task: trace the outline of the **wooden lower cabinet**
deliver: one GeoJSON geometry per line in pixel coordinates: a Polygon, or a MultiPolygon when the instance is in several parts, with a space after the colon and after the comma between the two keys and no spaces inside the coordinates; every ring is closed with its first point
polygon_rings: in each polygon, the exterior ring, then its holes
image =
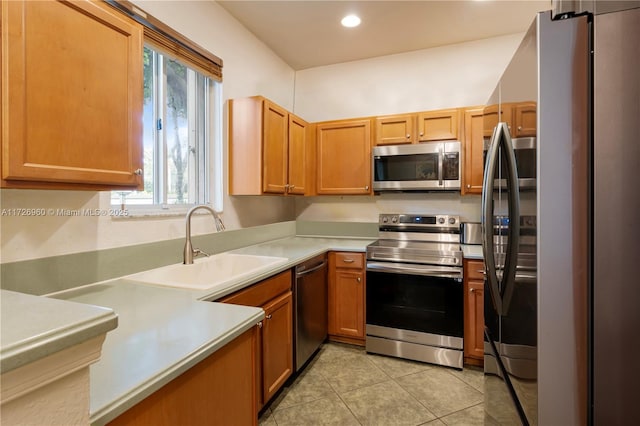
{"type": "Polygon", "coordinates": [[[329,313],[328,318],[328,331],[330,340],[355,344],[364,345],[365,333],[365,280],[366,276],[363,253],[345,252],[329,252],[329,265],[328,302],[329,313]]]}
{"type": "Polygon", "coordinates": [[[258,334],[258,348],[256,360],[257,413],[283,385],[293,372],[293,304],[291,288],[292,282],[292,273],[288,270],[223,298],[217,302],[229,303],[249,306],[262,307],[265,312],[265,318],[258,334]]]}
{"type": "Polygon", "coordinates": [[[484,267],[483,261],[465,259],[464,262],[464,356],[464,363],[475,365],[483,365],[484,353],[484,277],[483,273],[484,267]]]}
{"type": "Polygon", "coordinates": [[[263,323],[262,334],[262,386],[263,402],[269,401],[291,375],[293,370],[292,320],[292,292],[289,291],[271,302],[265,308],[265,319],[263,323]]]}
{"type": "Polygon", "coordinates": [[[257,425],[255,379],[257,326],[247,331],[118,417],[108,424],[113,426],[128,425],[170,426],[179,425],[257,425]]]}

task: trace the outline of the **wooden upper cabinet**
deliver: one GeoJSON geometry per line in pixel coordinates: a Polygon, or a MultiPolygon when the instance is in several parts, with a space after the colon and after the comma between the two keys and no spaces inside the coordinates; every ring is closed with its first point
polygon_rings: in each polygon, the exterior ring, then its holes
{"type": "Polygon", "coordinates": [[[288,112],[283,108],[265,99],[263,105],[263,162],[262,166],[263,174],[263,192],[285,194],[288,180],[288,131],[289,121],[288,112]]]}
{"type": "Polygon", "coordinates": [[[462,195],[473,193],[478,194],[482,193],[484,170],[484,158],[483,147],[484,143],[483,132],[483,120],[484,116],[482,107],[464,109],[464,135],[463,139],[464,153],[464,170],[461,191],[462,195]]]}
{"type": "Polygon", "coordinates": [[[418,142],[424,142],[442,140],[454,140],[458,139],[458,123],[459,109],[447,109],[445,110],[439,110],[424,112],[418,114],[418,142]]]}
{"type": "Polygon", "coordinates": [[[307,122],[292,114],[289,114],[289,118],[288,149],[289,153],[288,158],[288,194],[305,195],[308,189],[307,182],[308,167],[311,156],[311,149],[309,125],[307,122]]]}
{"type": "Polygon", "coordinates": [[[417,141],[415,128],[416,114],[405,114],[403,115],[397,115],[377,117],[375,123],[375,145],[385,145],[408,144],[414,143],[417,141]]]}
{"type": "Polygon", "coordinates": [[[537,111],[536,102],[524,102],[513,105],[513,122],[514,128],[513,133],[514,137],[529,137],[536,136],[537,120],[537,111]]]}
{"type": "Polygon", "coordinates": [[[311,158],[310,139],[310,127],[308,123],[267,99],[260,96],[229,100],[229,195],[294,194],[305,194],[308,187],[308,177],[307,166],[311,158]]]}
{"type": "Polygon", "coordinates": [[[2,187],[93,189],[127,188],[139,190],[142,186],[142,94],[143,79],[142,51],[143,43],[142,26],[102,2],[85,1],[61,2],[8,1],[2,3],[2,187]]]}
{"type": "Polygon", "coordinates": [[[491,138],[495,127],[497,126],[498,122],[506,122],[511,130],[512,128],[512,110],[510,104],[502,104],[499,111],[498,109],[498,105],[494,104],[484,108],[483,119],[483,138],[491,138]]]}
{"type": "Polygon", "coordinates": [[[346,120],[318,123],[316,127],[317,161],[317,194],[342,195],[371,194],[371,120],[367,119],[359,120],[346,120]]]}

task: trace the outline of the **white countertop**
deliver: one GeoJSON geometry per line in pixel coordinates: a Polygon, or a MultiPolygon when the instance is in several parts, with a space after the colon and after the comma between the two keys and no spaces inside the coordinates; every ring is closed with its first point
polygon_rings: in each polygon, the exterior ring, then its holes
{"type": "Polygon", "coordinates": [[[118,318],[112,309],[84,304],[62,301],[5,290],[0,290],[1,316],[0,327],[0,370],[4,373],[106,333],[117,326],[118,318]],[[24,320],[27,312],[29,320],[24,320]]]}
{"type": "Polygon", "coordinates": [[[330,250],[363,252],[374,239],[353,239],[302,237],[289,237],[230,251],[237,253],[286,257],[288,262],[254,276],[237,281],[211,291],[186,290],[140,284],[124,278],[87,286],[56,294],[55,298],[105,306],[112,309],[119,315],[119,327],[106,336],[101,361],[91,366],[90,415],[92,424],[104,424],[116,417],[253,326],[264,317],[264,310],[256,308],[207,302],[215,300],[294,266],[307,259],[330,250]]]}

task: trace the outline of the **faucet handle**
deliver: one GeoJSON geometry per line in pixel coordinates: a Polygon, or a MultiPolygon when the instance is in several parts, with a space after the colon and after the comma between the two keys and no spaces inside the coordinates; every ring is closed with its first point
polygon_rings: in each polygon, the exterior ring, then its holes
{"type": "Polygon", "coordinates": [[[196,248],[197,249],[193,249],[193,253],[194,257],[196,257],[202,255],[208,257],[211,255],[205,252],[200,249],[196,248]]]}

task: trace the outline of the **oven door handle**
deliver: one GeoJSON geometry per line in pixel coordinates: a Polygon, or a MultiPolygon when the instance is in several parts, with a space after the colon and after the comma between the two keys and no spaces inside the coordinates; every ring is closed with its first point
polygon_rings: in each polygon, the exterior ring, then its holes
{"type": "Polygon", "coordinates": [[[463,275],[461,267],[441,267],[429,265],[408,264],[404,263],[378,262],[367,262],[367,271],[417,275],[430,276],[448,278],[462,279],[463,275]]]}

